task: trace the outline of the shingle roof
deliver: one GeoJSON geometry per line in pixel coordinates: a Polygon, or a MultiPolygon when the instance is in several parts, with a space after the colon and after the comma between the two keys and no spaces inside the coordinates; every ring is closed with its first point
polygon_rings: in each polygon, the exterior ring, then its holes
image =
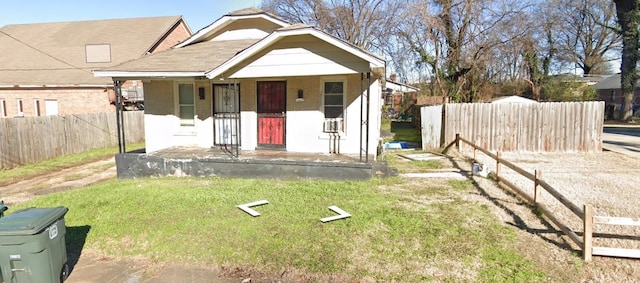
{"type": "Polygon", "coordinates": [[[100,69],[100,71],[119,70],[126,70],[132,72],[204,72],[208,71],[213,67],[218,66],[234,56],[234,55],[258,41],[258,39],[253,39],[249,40],[208,41],[190,45],[180,48],[171,49],[152,54],[139,59],[128,62],[109,68],[100,69]]]}
{"type": "Polygon", "coordinates": [[[158,17],[51,23],[8,25],[0,28],[0,85],[16,85],[20,84],[37,85],[45,85],[109,84],[111,80],[107,78],[97,78],[92,75],[91,70],[110,66],[141,57],[146,52],[181,19],[180,15],[169,17],[158,17]],[[87,63],[85,49],[87,44],[109,44],[111,51],[111,63],[87,63]]]}
{"type": "Polygon", "coordinates": [[[620,74],[616,74],[608,77],[600,81],[594,85],[594,88],[599,89],[620,89],[621,87],[621,76],[620,74]]]}

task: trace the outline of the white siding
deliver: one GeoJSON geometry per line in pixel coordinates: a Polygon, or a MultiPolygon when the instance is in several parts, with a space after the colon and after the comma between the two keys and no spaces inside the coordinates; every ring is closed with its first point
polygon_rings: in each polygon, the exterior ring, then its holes
{"type": "Polygon", "coordinates": [[[324,75],[353,74],[359,73],[359,69],[368,68],[368,63],[343,51],[335,49],[322,50],[313,52],[304,48],[286,48],[272,50],[231,75],[231,78],[281,77],[296,76],[324,75]]]}
{"type": "Polygon", "coordinates": [[[212,39],[212,41],[237,40],[250,39],[261,39],[267,36],[269,33],[259,29],[241,29],[235,30],[227,31],[219,35],[212,39]]]}
{"type": "Polygon", "coordinates": [[[213,145],[213,119],[210,117],[204,120],[197,119],[194,127],[181,127],[179,118],[174,115],[161,115],[145,114],[145,124],[146,152],[153,152],[158,150],[175,146],[190,146],[208,148],[213,145]]]}

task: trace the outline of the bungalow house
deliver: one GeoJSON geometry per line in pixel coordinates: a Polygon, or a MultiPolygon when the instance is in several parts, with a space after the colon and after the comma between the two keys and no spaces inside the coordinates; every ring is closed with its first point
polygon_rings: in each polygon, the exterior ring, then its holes
{"type": "MultiPolygon", "coordinates": [[[[605,102],[605,119],[613,119],[620,114],[618,113],[621,111],[624,98],[621,87],[621,77],[619,73],[608,77],[600,81],[593,86],[597,92],[597,99],[605,102]]],[[[637,115],[637,109],[640,104],[640,83],[637,82],[634,92],[634,97],[633,102],[635,115],[637,115]]]]}
{"type": "MultiPolygon", "coordinates": [[[[91,70],[115,65],[169,48],[183,41],[191,35],[190,29],[180,16],[160,17],[29,24],[6,25],[0,28],[0,98],[0,118],[76,114],[114,111],[114,89],[112,79],[94,77],[91,70]]],[[[143,91],[142,82],[133,80],[123,83],[123,93],[128,102],[137,103],[143,99],[143,91]]]]}
{"type": "MultiPolygon", "coordinates": [[[[173,149],[222,149],[235,159],[226,162],[234,162],[251,155],[265,153],[306,154],[352,156],[365,161],[375,158],[379,138],[382,83],[384,76],[385,61],[377,56],[310,26],[299,24],[290,24],[275,16],[256,8],[247,8],[227,14],[171,49],[115,66],[94,70],[94,76],[111,78],[116,82],[128,80],[143,80],[145,87],[145,120],[146,156],[141,157],[145,163],[155,153],[167,152],[173,149]]],[[[186,173],[192,175],[219,175],[215,168],[195,169],[181,168],[186,173]]],[[[208,160],[200,159],[197,163],[201,164],[208,160]]]]}

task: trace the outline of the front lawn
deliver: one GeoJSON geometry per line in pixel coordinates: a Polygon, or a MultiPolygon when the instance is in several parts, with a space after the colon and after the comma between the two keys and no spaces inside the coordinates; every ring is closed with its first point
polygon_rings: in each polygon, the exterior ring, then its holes
{"type": "Polygon", "coordinates": [[[470,181],[452,181],[420,186],[406,183],[400,179],[375,180],[363,182],[295,181],[228,179],[163,178],[159,179],[114,180],[85,188],[48,195],[12,208],[7,212],[30,206],[45,207],[62,205],[70,208],[66,218],[68,228],[68,250],[78,253],[81,248],[94,250],[112,256],[146,258],[150,260],[213,265],[225,270],[245,270],[276,278],[285,273],[285,281],[336,281],[344,282],[365,280],[383,282],[452,281],[528,282],[545,281],[545,273],[513,247],[518,244],[513,229],[499,224],[488,207],[465,200],[462,196],[476,191],[470,181]],[[327,208],[333,204],[353,215],[351,218],[324,223],[319,219],[335,214],[327,208]],[[235,206],[263,199],[270,203],[255,208],[262,216],[252,217],[235,206]],[[287,274],[298,276],[287,280],[287,274]]]}

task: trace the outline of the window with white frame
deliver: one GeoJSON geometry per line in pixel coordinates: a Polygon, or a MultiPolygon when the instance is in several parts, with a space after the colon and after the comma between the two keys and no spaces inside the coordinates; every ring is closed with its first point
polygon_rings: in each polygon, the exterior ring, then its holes
{"type": "Polygon", "coordinates": [[[180,126],[195,126],[195,98],[194,83],[179,83],[177,87],[177,113],[180,120],[180,126]]]}
{"type": "Polygon", "coordinates": [[[24,116],[23,107],[23,103],[22,99],[17,99],[17,115],[18,117],[22,117],[24,116]]]}
{"type": "Polygon", "coordinates": [[[40,103],[39,99],[34,99],[34,116],[38,117],[41,116],[40,107],[40,103]]]}
{"type": "Polygon", "coordinates": [[[45,99],[44,103],[45,111],[46,115],[49,116],[58,115],[59,108],[58,106],[58,102],[57,100],[45,99]]]}
{"type": "Polygon", "coordinates": [[[7,116],[7,112],[6,103],[4,99],[0,99],[0,118],[6,118],[7,116]]]}
{"type": "Polygon", "coordinates": [[[324,109],[324,113],[325,119],[323,129],[324,132],[330,132],[332,133],[344,131],[343,122],[344,124],[344,116],[345,82],[343,81],[326,81],[323,83],[324,109]]]}

